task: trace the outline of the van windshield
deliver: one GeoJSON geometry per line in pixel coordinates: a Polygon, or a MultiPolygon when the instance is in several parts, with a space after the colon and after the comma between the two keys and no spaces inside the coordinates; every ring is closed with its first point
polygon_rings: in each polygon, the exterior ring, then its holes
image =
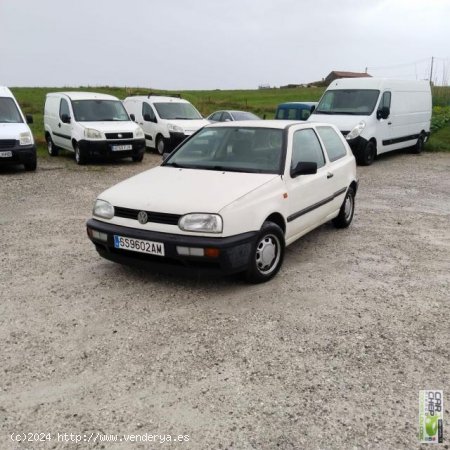
{"type": "Polygon", "coordinates": [[[23,120],[15,102],[11,97],[0,97],[0,123],[23,123],[23,120]]]}
{"type": "Polygon", "coordinates": [[[179,102],[174,102],[160,103],[158,102],[154,104],[160,118],[170,120],[170,119],[191,120],[202,119],[202,117],[198,111],[189,103],[179,102]]]}
{"type": "Polygon", "coordinates": [[[83,122],[114,121],[130,121],[129,117],[124,107],[120,101],[116,100],[73,100],[72,103],[73,110],[76,121],[83,122]]]}
{"type": "Polygon", "coordinates": [[[344,90],[332,90],[326,91],[319,103],[318,108],[313,112],[316,114],[331,114],[354,115],[371,115],[376,105],[379,95],[379,90],[346,89],[344,90]]]}

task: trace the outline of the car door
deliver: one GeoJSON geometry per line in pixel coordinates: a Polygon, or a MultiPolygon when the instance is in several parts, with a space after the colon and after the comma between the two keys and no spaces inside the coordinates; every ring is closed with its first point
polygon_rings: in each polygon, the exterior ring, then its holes
{"type": "Polygon", "coordinates": [[[290,131],[290,137],[288,141],[288,154],[286,172],[286,183],[288,198],[287,231],[287,240],[291,241],[322,223],[332,210],[329,199],[333,194],[333,187],[329,177],[327,163],[321,144],[314,128],[303,128],[293,127],[290,131]],[[317,166],[317,173],[308,175],[302,175],[295,177],[291,175],[291,170],[295,168],[299,162],[315,162],[317,166]]]}
{"type": "Polygon", "coordinates": [[[69,102],[66,98],[62,97],[60,100],[59,108],[59,112],[56,129],[53,132],[54,141],[55,145],[66,149],[73,150],[71,143],[72,125],[73,120],[74,120],[69,103],[69,102]],[[66,116],[70,118],[70,123],[63,122],[63,116],[66,116]]]}
{"type": "Polygon", "coordinates": [[[381,117],[381,111],[385,108],[389,108],[390,111],[391,103],[391,97],[392,95],[390,91],[385,91],[380,97],[380,101],[377,110],[377,122],[378,120],[377,129],[378,153],[386,152],[395,149],[395,146],[392,141],[393,133],[393,119],[391,114],[385,119],[381,117]]]}
{"type": "Polygon", "coordinates": [[[142,104],[141,119],[142,119],[139,123],[144,131],[146,142],[146,146],[153,148],[155,147],[156,131],[156,125],[157,121],[155,113],[152,108],[150,104],[144,101],[142,104]]]}

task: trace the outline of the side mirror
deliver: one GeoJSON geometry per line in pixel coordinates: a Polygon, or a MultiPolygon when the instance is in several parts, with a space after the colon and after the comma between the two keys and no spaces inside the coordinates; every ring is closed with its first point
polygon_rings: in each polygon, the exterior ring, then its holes
{"type": "Polygon", "coordinates": [[[28,124],[33,124],[33,116],[29,114],[26,115],[26,120],[28,124]]]}
{"type": "Polygon", "coordinates": [[[310,110],[310,114],[311,114],[315,111],[316,107],[315,105],[312,105],[310,110]]]}
{"type": "Polygon", "coordinates": [[[292,178],[299,177],[297,176],[303,175],[307,175],[316,174],[317,172],[317,163],[315,162],[299,162],[295,168],[290,170],[292,171],[290,173],[292,178]]]}
{"type": "Polygon", "coordinates": [[[135,115],[134,114],[130,114],[130,119],[135,122],[136,120],[135,115]]]}
{"type": "Polygon", "coordinates": [[[380,109],[382,110],[378,110],[377,113],[377,119],[386,119],[389,117],[390,113],[390,108],[385,106],[380,109]]]}
{"type": "Polygon", "coordinates": [[[61,119],[62,122],[68,124],[72,123],[71,122],[71,119],[69,115],[65,114],[62,114],[61,119]]]}

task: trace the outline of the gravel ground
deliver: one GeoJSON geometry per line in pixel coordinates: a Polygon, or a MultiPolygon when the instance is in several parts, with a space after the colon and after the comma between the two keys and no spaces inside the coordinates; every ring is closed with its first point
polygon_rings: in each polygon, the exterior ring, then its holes
{"type": "MultiPolygon", "coordinates": [[[[373,166],[358,168],[360,184],[354,221],[348,230],[336,230],[328,223],[288,247],[283,268],[274,280],[262,285],[246,285],[239,277],[215,278],[159,275],[117,265],[100,258],[85,234],[85,224],[96,196],[111,185],[161,161],[158,155],[147,154],[142,164],[123,162],[78,167],[69,156],[40,160],[36,174],[10,168],[0,168],[0,340],[0,449],[96,448],[279,449],[418,449],[418,393],[420,389],[443,389],[446,403],[450,402],[449,286],[450,282],[450,154],[399,154],[381,157],[373,166]],[[189,441],[181,443],[65,443],[57,441],[57,433],[92,434],[189,435],[189,441]],[[52,433],[51,442],[15,444],[8,437],[12,433],[52,433]]],[[[449,441],[449,415],[447,406],[444,430],[445,449],[449,441]]]]}

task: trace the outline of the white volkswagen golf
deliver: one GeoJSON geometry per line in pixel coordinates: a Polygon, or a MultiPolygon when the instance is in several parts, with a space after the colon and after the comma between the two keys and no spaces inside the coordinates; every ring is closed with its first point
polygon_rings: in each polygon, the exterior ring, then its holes
{"type": "Polygon", "coordinates": [[[226,273],[244,272],[249,282],[264,282],[274,277],[282,265],[285,247],[313,229],[330,220],[339,228],[349,227],[353,217],[357,187],[355,159],[348,145],[336,127],[328,124],[278,121],[261,121],[230,122],[206,126],[180,145],[161,165],[126,180],[103,192],[95,202],[92,219],[87,222],[87,232],[100,255],[115,262],[143,266],[216,270],[226,273]]]}

